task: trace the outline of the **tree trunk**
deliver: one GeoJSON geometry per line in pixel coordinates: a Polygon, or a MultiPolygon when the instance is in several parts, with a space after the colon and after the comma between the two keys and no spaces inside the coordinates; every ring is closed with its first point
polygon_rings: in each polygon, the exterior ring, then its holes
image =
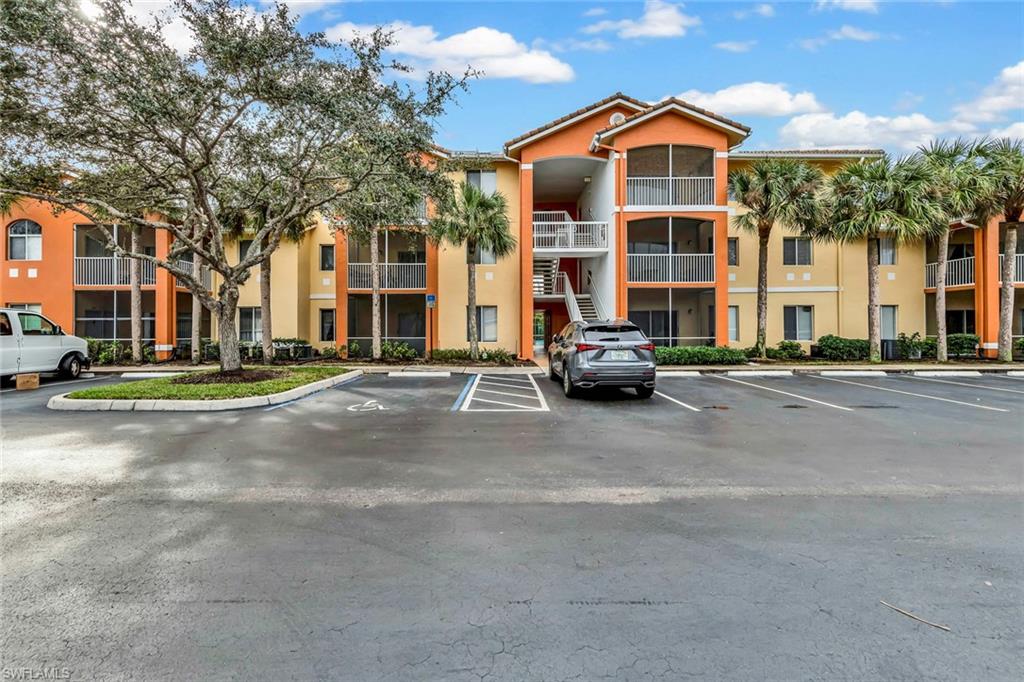
{"type": "Polygon", "coordinates": [[[948,362],[946,318],[946,277],[948,258],[948,245],[950,232],[947,228],[937,241],[938,252],[936,266],[936,282],[935,307],[937,338],[936,353],[936,361],[941,362],[948,362]]]}
{"type": "Polygon", "coordinates": [[[870,363],[881,363],[880,331],[879,280],[879,241],[875,238],[869,238],[867,245],[868,275],[868,321],[869,355],[870,363]]]}
{"type": "Polygon", "coordinates": [[[471,242],[467,244],[469,256],[467,264],[467,302],[470,351],[470,356],[473,361],[479,360],[479,332],[477,323],[476,284],[476,242],[471,242]]]}
{"type": "MultiPolygon", "coordinates": [[[[143,360],[142,337],[143,333],[142,324],[142,299],[141,276],[142,260],[133,257],[130,261],[130,278],[131,342],[133,363],[141,364],[143,360]]],[[[130,248],[132,253],[140,253],[139,236],[139,228],[131,227],[130,248]]]]}
{"type": "MultiPolygon", "coordinates": [[[[261,327],[262,331],[261,342],[264,362],[268,363],[274,361],[274,355],[271,310],[271,259],[268,258],[260,264],[261,327]]],[[[260,245],[261,250],[266,247],[264,243],[260,245]]]]}
{"type": "Polygon", "coordinates": [[[761,228],[759,232],[758,277],[757,304],[757,333],[755,346],[757,357],[764,359],[766,355],[767,295],[767,288],[769,241],[771,228],[761,228]]]}
{"type": "MultiPolygon", "coordinates": [[[[201,362],[201,331],[203,307],[200,299],[193,294],[192,298],[191,327],[191,364],[196,365],[201,362]]],[[[198,281],[202,281],[202,261],[198,254],[193,254],[193,275],[198,281]]]]}
{"type": "Polygon", "coordinates": [[[242,367],[236,324],[237,307],[239,296],[237,285],[230,285],[226,284],[221,287],[218,314],[218,332],[220,348],[220,369],[225,372],[240,371],[242,367]]]}
{"type": "Polygon", "coordinates": [[[1012,327],[1015,297],[1015,270],[1016,250],[1018,238],[1018,224],[1004,226],[1005,232],[1003,242],[1003,258],[1001,270],[1001,286],[999,332],[998,347],[998,359],[1003,362],[1011,362],[1013,349],[1012,327]]]}
{"type": "Polygon", "coordinates": [[[381,359],[382,354],[381,329],[380,292],[381,286],[380,260],[378,251],[379,239],[378,229],[374,226],[370,235],[372,306],[372,357],[375,361],[381,359]]]}

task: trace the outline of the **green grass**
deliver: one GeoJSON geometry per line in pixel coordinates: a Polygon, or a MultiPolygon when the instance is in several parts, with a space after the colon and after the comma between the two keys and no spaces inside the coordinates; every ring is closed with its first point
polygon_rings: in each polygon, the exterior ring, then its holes
{"type": "Polygon", "coordinates": [[[70,393],[68,397],[74,399],[115,399],[138,400],[160,399],[167,400],[215,400],[269,395],[342,374],[349,370],[342,367],[313,366],[283,368],[286,374],[280,378],[244,384],[174,384],[171,377],[142,380],[129,380],[119,384],[89,388],[70,393]]]}

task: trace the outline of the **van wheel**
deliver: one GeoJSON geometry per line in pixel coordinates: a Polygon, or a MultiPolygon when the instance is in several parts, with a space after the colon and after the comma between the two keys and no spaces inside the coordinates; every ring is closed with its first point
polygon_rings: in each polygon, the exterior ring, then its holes
{"type": "Polygon", "coordinates": [[[652,397],[656,388],[652,387],[640,386],[635,388],[638,397],[644,399],[648,399],[652,397]]]}
{"type": "Polygon", "coordinates": [[[574,384],[571,377],[571,374],[567,366],[563,365],[562,374],[562,383],[564,395],[568,398],[573,398],[579,396],[579,389],[574,384]]]}
{"type": "Polygon", "coordinates": [[[73,379],[77,379],[81,375],[82,367],[81,360],[76,356],[72,356],[67,362],[61,373],[64,378],[73,379]]]}

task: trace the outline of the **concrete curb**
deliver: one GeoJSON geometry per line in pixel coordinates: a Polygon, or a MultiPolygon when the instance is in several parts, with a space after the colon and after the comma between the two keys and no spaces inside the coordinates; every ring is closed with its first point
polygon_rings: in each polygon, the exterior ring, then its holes
{"type": "Polygon", "coordinates": [[[363,375],[363,370],[353,370],[343,374],[314,382],[285,391],[271,395],[219,400],[111,400],[73,399],[67,398],[68,393],[51,397],[47,404],[48,409],[63,411],[137,411],[204,412],[234,410],[273,405],[289,402],[353,380],[363,375]]]}

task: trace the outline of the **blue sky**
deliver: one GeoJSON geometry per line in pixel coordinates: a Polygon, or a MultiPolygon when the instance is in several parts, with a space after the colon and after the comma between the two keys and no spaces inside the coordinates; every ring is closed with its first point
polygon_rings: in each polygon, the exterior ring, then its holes
{"type": "Polygon", "coordinates": [[[421,71],[432,67],[459,71],[468,64],[484,71],[438,125],[437,143],[453,149],[497,150],[510,138],[618,90],[651,102],[673,94],[753,127],[746,149],[877,145],[895,151],[910,149],[931,137],[996,133],[1024,137],[1024,2],[886,2],[870,0],[759,3],[638,1],[634,2],[346,2],[323,0],[291,0],[290,5],[301,17],[300,27],[341,39],[384,23],[397,30],[393,56],[421,71]]]}

